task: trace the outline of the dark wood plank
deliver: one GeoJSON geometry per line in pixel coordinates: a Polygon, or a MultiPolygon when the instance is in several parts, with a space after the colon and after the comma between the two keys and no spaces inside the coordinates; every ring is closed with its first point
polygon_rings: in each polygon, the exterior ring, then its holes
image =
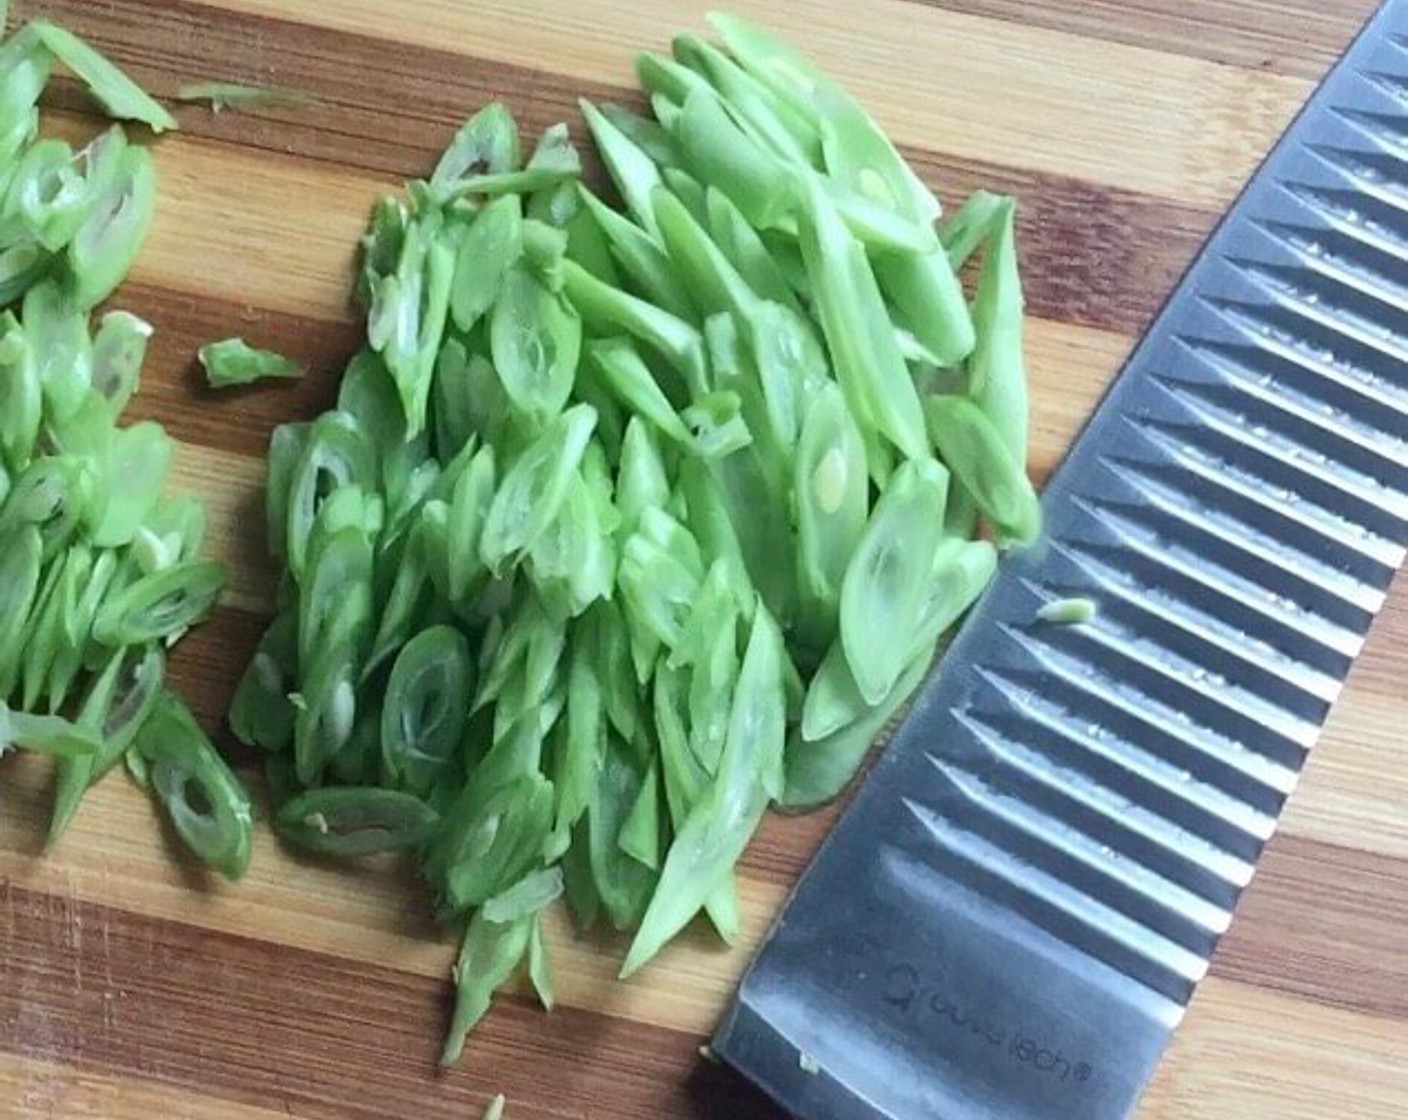
{"type": "Polygon", "coordinates": [[[1272,842],[1212,965],[1218,975],[1326,1003],[1408,1023],[1408,861],[1283,834],[1272,842]]]}
{"type": "Polygon", "coordinates": [[[560,1009],[550,1014],[517,998],[503,998],[474,1037],[462,1065],[442,1074],[435,1063],[449,1010],[448,983],[114,910],[3,883],[0,894],[0,1051],[72,1066],[77,1071],[133,1076],[236,1102],[278,1109],[311,1120],[465,1120],[488,1093],[506,1092],[514,1120],[562,1120],[599,1117],[617,1120],[781,1120],[779,1114],[726,1071],[701,1060],[696,1037],[587,1011],[560,1009]]]}
{"type": "Polygon", "coordinates": [[[132,400],[124,416],[125,423],[148,419],[162,423],[173,437],[191,444],[262,458],[267,450],[270,434],[277,424],[312,419],[335,404],[341,371],[363,341],[362,327],[355,320],[323,321],[213,298],[198,291],[199,277],[193,275],[191,292],[126,283],[109,303],[146,318],[156,330],[148,348],[141,390],[132,400]],[[308,374],[296,380],[267,381],[246,387],[216,390],[209,388],[195,354],[204,343],[237,334],[253,346],[275,350],[302,364],[308,374]]]}

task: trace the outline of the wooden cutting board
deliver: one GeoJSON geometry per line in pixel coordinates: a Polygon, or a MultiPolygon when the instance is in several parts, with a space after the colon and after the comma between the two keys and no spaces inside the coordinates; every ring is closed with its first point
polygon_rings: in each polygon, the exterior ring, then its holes
{"type": "MultiPolygon", "coordinates": [[[[473,1120],[491,1093],[507,1093],[512,1120],[748,1120],[777,1114],[696,1053],[755,944],[831,818],[770,822],[746,857],[742,885],[748,937],[731,953],[701,936],[673,949],[633,984],[611,983],[621,945],[554,937],[562,1007],[546,1016],[523,998],[503,998],[458,1068],[442,1076],[433,1065],[447,1013],[450,952],[425,919],[426,902],[395,867],[355,871],[291,860],[262,832],[249,878],[232,888],[178,857],[144,797],[117,774],[94,794],[58,850],[39,856],[49,777],[34,759],[0,769],[0,1117],[139,1120],[163,1114],[188,1120],[473,1120]]],[[[120,302],[158,327],[136,413],[161,419],[180,442],[179,483],[210,500],[213,551],[233,565],[231,588],[213,621],[181,645],[172,676],[215,729],[271,599],[272,574],[262,558],[261,453],[274,423],[312,417],[332,401],[336,372],[358,343],[347,294],[353,250],[371,201],[427,168],[457,122],[490,97],[506,98],[530,131],[576,115],[577,97],[632,99],[631,53],[701,24],[704,4],[634,0],[16,0],[21,17],[44,12],[89,36],[159,95],[191,80],[255,81],[307,91],[311,103],[244,114],[183,108],[180,132],[156,145],[161,176],[157,224],[120,302]],[[199,342],[234,333],[288,353],[317,371],[301,383],[221,396],[202,390],[191,360],[199,342]]],[[[1037,473],[1047,472],[1216,218],[1373,5],[1363,0],[742,0],[735,6],[784,28],[862,96],[948,203],[980,184],[1021,195],[1037,473]]],[[[1408,594],[1401,583],[1381,618],[1283,824],[1140,1114],[1146,1120],[1396,1120],[1408,1113],[1408,594]]],[[[58,128],[77,133],[93,127],[77,89],[62,83],[50,98],[58,128]]]]}

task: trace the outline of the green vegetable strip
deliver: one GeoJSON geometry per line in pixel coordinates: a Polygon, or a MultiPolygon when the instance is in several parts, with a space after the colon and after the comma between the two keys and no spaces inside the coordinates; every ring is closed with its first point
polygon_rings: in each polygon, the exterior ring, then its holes
{"type": "Polygon", "coordinates": [[[492,102],[476,113],[456,134],[435,168],[430,181],[431,192],[441,198],[450,198],[468,177],[483,174],[497,174],[517,170],[520,160],[519,135],[513,116],[502,103],[492,102]]]}
{"type": "Polygon", "coordinates": [[[1063,624],[1081,624],[1089,622],[1096,618],[1099,613],[1099,606],[1096,601],[1088,598],[1069,598],[1050,601],[1042,605],[1036,613],[1039,621],[1063,624]]]}
{"type": "Polygon", "coordinates": [[[978,343],[968,362],[970,396],[993,424],[1013,464],[1025,471],[1028,439],[1028,404],[1023,349],[1023,298],[1015,247],[1015,204],[1009,198],[997,210],[972,311],[978,334],[978,343]]]}
{"type": "Polygon", "coordinates": [[[794,492],[797,512],[799,581],[808,600],[808,609],[818,613],[813,626],[822,633],[833,633],[842,580],[865,530],[869,501],[869,484],[861,436],[836,386],[830,384],[814,400],[804,421],[795,464],[794,492]]]}
{"type": "Polygon", "coordinates": [[[877,282],[861,247],[840,222],[832,203],[813,181],[808,182],[808,205],[800,220],[802,250],[809,278],[817,299],[821,322],[841,386],[858,420],[873,422],[906,456],[917,460],[929,457],[923,430],[923,415],[917,392],[897,348],[877,282]]]}
{"type": "Polygon", "coordinates": [[[754,227],[766,228],[778,224],[789,211],[794,194],[795,177],[784,163],[764,150],[735,124],[716,94],[707,88],[691,92],[684,102],[675,137],[691,171],[704,183],[726,193],[754,227]]]}
{"type": "Polygon", "coordinates": [[[381,737],[383,772],[392,782],[420,796],[430,795],[447,766],[452,765],[463,734],[463,723],[473,690],[473,668],[468,643],[458,630],[444,625],[425,629],[403,647],[394,664],[386,688],[382,717],[381,737]]]}
{"type": "Polygon", "coordinates": [[[480,545],[481,556],[491,571],[496,571],[504,561],[531,548],[557,515],[567,497],[573,473],[581,461],[596,421],[596,412],[587,405],[576,405],[554,420],[505,475],[487,513],[480,545]]]}
{"type": "Polygon", "coordinates": [[[622,132],[591,102],[582,99],[580,103],[581,110],[608,170],[629,211],[650,235],[657,235],[650,194],[663,183],[655,163],[622,132]]]}
{"type": "Polygon", "coordinates": [[[698,322],[700,315],[686,287],[673,272],[668,258],[651,235],[608,207],[584,187],[581,192],[583,202],[606,240],[610,253],[640,293],[660,308],[685,321],[698,322]]]}
{"type": "Polygon", "coordinates": [[[0,697],[8,696],[14,685],[23,651],[23,626],[29,615],[40,584],[42,546],[39,530],[32,524],[0,536],[6,547],[0,551],[0,697]]]}
{"type": "Polygon", "coordinates": [[[61,718],[50,715],[33,715],[11,709],[0,701],[0,748],[18,747],[51,755],[60,759],[73,759],[91,756],[99,749],[100,744],[90,731],[61,718]]]}
{"type": "Polygon", "coordinates": [[[800,729],[793,729],[786,751],[786,786],[779,805],[791,811],[815,808],[835,798],[853,777],[879,734],[890,722],[923,681],[933,659],[934,649],[930,647],[915,656],[887,695],[857,720],[813,742],[806,742],[800,729]]]}
{"type": "Polygon", "coordinates": [[[669,133],[658,123],[614,103],[603,103],[597,107],[602,115],[619,131],[623,134],[659,168],[666,169],[680,166],[680,156],[669,133]]]}
{"type": "Polygon", "coordinates": [[[151,325],[132,314],[120,310],[105,313],[93,343],[92,366],[92,386],[107,402],[114,420],[120,415],[140,385],[140,370],[145,357],[147,343],[153,332],[151,325]]]}
{"type": "Polygon", "coordinates": [[[690,324],[667,312],[627,293],[611,288],[570,260],[564,264],[564,293],[593,333],[605,336],[626,333],[647,345],[667,361],[684,380],[692,394],[708,391],[702,337],[690,324]]]}
{"type": "Polygon", "coordinates": [[[169,638],[183,631],[208,613],[225,583],[225,566],[214,562],[188,561],[142,577],[111,598],[99,612],[92,627],[95,640],[114,649],[169,638]]]}
{"type": "Polygon", "coordinates": [[[755,829],[770,798],[781,795],[785,715],[782,678],[782,635],[765,609],[758,606],[734,696],[727,741],[710,790],[691,811],[670,848],[659,882],[621,971],[627,977],[644,965],[693,917],[725,879],[755,829]]]}
{"type": "Polygon", "coordinates": [[[30,25],[46,48],[64,65],[84,81],[93,95],[112,117],[146,123],[157,133],[178,128],[174,118],[129,78],[89,45],[70,32],[44,20],[36,20],[30,25]]]}
{"type": "Polygon", "coordinates": [[[778,156],[818,168],[821,164],[821,137],[813,124],[776,96],[721,51],[695,36],[686,34],[675,37],[673,51],[677,59],[708,79],[718,94],[742,120],[752,135],[778,156]]]}
{"type": "Polygon", "coordinates": [[[906,665],[906,646],[895,637],[909,631],[926,600],[929,576],[942,536],[948,477],[943,468],[931,460],[923,463],[908,462],[901,465],[877,503],[845,574],[841,588],[839,631],[847,661],[862,696],[871,704],[877,704],[890,692],[906,665]]]}
{"type": "Polygon", "coordinates": [[[900,319],[929,352],[935,364],[942,366],[955,365],[967,358],[976,345],[976,334],[960,282],[943,248],[936,247],[925,254],[904,253],[879,255],[874,266],[882,290],[893,303],[900,319]]]}
{"type": "Polygon", "coordinates": [[[227,108],[247,108],[267,105],[276,106],[302,106],[310,104],[311,98],[299,91],[276,87],[228,82],[208,81],[184,84],[177,89],[174,99],[185,102],[209,102],[212,112],[218,113],[227,108]]]}
{"type": "Polygon", "coordinates": [[[970,196],[958,211],[945,221],[939,234],[955,273],[960,270],[988,237],[994,223],[1005,209],[1010,200],[1005,197],[980,189],[970,196]]]}
{"type": "Polygon", "coordinates": [[[725,256],[677,197],[664,188],[659,188],[652,195],[655,223],[671,263],[680,275],[703,315],[728,312],[742,317],[757,303],[757,297],[725,256]]]}
{"type": "Polygon", "coordinates": [[[622,403],[650,421],[665,435],[681,444],[689,443],[690,434],[654,378],[649,368],[628,339],[603,339],[589,344],[587,350],[588,357],[602,377],[603,382],[622,403]]]}
{"type": "Polygon", "coordinates": [[[469,1033],[488,1011],[494,991],[508,980],[527,952],[533,924],[527,918],[507,923],[494,923],[479,914],[472,919],[466,932],[454,971],[457,988],[456,1007],[441,1059],[441,1065],[451,1065],[459,1060],[469,1033]]]}
{"type": "Polygon", "coordinates": [[[150,227],[155,205],[155,173],[151,158],[144,148],[128,148],[108,185],[94,201],[90,214],[77,231],[68,247],[69,272],[73,278],[72,299],[77,307],[88,310],[110,296],[130,269],[150,227]]]}
{"type": "Polygon", "coordinates": [[[87,789],[123,757],[159,698],[164,680],[165,658],[156,647],[129,647],[112,653],[101,672],[92,682],[80,708],[76,723],[99,737],[100,747],[95,754],[62,761],[57,774],[55,798],[48,839],[51,845],[57,841],[72,819],[87,789]]]}
{"type": "Polygon", "coordinates": [[[505,275],[491,317],[491,350],[496,370],[510,400],[522,411],[544,418],[560,413],[570,394],[580,354],[583,325],[576,311],[523,267],[513,265],[505,275]]]}
{"type": "Polygon", "coordinates": [[[711,187],[706,190],[705,204],[709,231],[714,241],[752,290],[764,299],[783,304],[795,311],[801,310],[785,273],[757,232],[724,192],[711,187]]]}
{"type": "Polygon", "coordinates": [[[925,405],[930,431],[940,454],[973,497],[980,511],[993,522],[1005,540],[1021,544],[1032,543],[1040,532],[1041,514],[1038,499],[1024,471],[1010,455],[997,426],[990,421],[986,412],[968,399],[955,396],[932,396],[925,405]]]}

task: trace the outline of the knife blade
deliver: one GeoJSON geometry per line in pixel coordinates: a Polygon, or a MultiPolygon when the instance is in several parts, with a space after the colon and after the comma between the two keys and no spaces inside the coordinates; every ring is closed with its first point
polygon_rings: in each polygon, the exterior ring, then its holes
{"type": "Polygon", "coordinates": [[[719,1029],[712,1048],[802,1120],[1115,1120],[1130,1115],[1209,961],[1408,547],[1408,0],[1387,0],[1326,78],[1214,232],[1076,440],[1043,496],[1047,530],[1037,547],[1011,554],[778,918],[719,1029]],[[1096,601],[1099,615],[1080,626],[1040,621],[1042,604],[1075,595],[1096,601]]]}

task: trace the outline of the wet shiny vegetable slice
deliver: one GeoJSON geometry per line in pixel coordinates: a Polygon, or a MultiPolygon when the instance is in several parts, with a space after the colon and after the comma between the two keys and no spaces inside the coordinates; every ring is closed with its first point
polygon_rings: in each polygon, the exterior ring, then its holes
{"type": "Polygon", "coordinates": [[[983,515],[990,519],[1005,540],[1020,544],[1032,543],[1041,529],[1041,511],[1038,499],[1025,472],[1010,455],[998,429],[989,419],[987,412],[965,397],[935,395],[925,402],[925,411],[936,448],[972,497],[983,515]]]}
{"type": "Polygon", "coordinates": [[[480,913],[469,922],[454,971],[457,991],[455,1009],[441,1058],[441,1065],[452,1065],[460,1059],[468,1035],[488,1011],[494,992],[509,979],[528,951],[533,922],[526,918],[506,923],[491,922],[480,913]]]}
{"type": "Polygon", "coordinates": [[[390,782],[422,797],[430,793],[456,759],[465,730],[465,718],[473,691],[473,663],[466,638],[454,627],[442,625],[427,628],[409,641],[398,654],[387,682],[381,716],[381,744],[384,773],[390,782]]]}
{"type": "Polygon", "coordinates": [[[438,814],[423,801],[408,793],[389,789],[329,786],[307,791],[283,803],[274,818],[274,824],[280,836],[296,847],[326,855],[356,857],[417,847],[432,836],[439,821],[438,814]]]}
{"type": "Polygon", "coordinates": [[[496,571],[513,554],[526,552],[547,529],[567,499],[573,475],[581,461],[596,421],[596,411],[587,405],[576,405],[554,420],[506,473],[489,508],[480,545],[481,556],[491,571],[496,571]]]}
{"type": "Polygon", "coordinates": [[[35,20],[30,25],[41,42],[65,66],[84,81],[93,95],[111,116],[146,123],[157,133],[178,128],[174,118],[129,78],[89,45],[69,31],[45,20],[35,20]]]}
{"type": "Polygon", "coordinates": [[[510,400],[520,410],[546,419],[560,412],[570,395],[581,349],[582,323],[576,311],[562,297],[546,288],[527,268],[517,265],[508,268],[491,315],[491,349],[495,368],[510,400]]]}
{"type": "Polygon", "coordinates": [[[845,227],[829,198],[809,179],[808,205],[800,215],[801,245],[809,279],[817,298],[820,319],[840,384],[857,419],[873,423],[900,451],[913,460],[928,457],[920,399],[895,341],[880,289],[862,248],[845,227]]]}
{"type": "Polygon", "coordinates": [[[493,307],[504,278],[523,253],[522,204],[518,195],[512,194],[491,201],[475,215],[468,230],[460,240],[449,304],[454,323],[463,332],[469,332],[483,315],[493,307]]]}
{"type": "Polygon", "coordinates": [[[86,310],[105,300],[130,270],[149,229],[155,208],[155,173],[150,155],[144,148],[130,147],[124,151],[119,165],[99,196],[94,199],[90,214],[77,231],[67,249],[72,279],[71,292],[75,305],[86,310]]]}
{"type": "Polygon", "coordinates": [[[98,643],[116,648],[165,639],[184,630],[208,614],[225,583],[226,573],[223,564],[205,561],[185,561],[136,580],[106,602],[94,620],[93,635],[98,643]]]}
{"type": "Polygon", "coordinates": [[[782,676],[782,635],[765,609],[758,606],[733,700],[727,741],[709,790],[690,812],[671,845],[651,901],[622,968],[622,976],[629,976],[645,964],[699,911],[727,877],[753,833],[770,798],[782,795],[785,710],[782,676]]]}
{"type": "Polygon", "coordinates": [[[184,704],[169,692],[161,696],[135,739],[134,747],[149,765],[152,787],[183,841],[210,866],[228,878],[239,879],[249,862],[252,821],[249,797],[184,704]]]}
{"type": "Polygon", "coordinates": [[[926,599],[929,577],[943,534],[943,519],[948,483],[948,473],[933,460],[902,463],[876,505],[842,581],[838,630],[848,665],[862,696],[871,704],[877,704],[889,693],[907,663],[905,645],[894,638],[909,631],[926,599]]]}

